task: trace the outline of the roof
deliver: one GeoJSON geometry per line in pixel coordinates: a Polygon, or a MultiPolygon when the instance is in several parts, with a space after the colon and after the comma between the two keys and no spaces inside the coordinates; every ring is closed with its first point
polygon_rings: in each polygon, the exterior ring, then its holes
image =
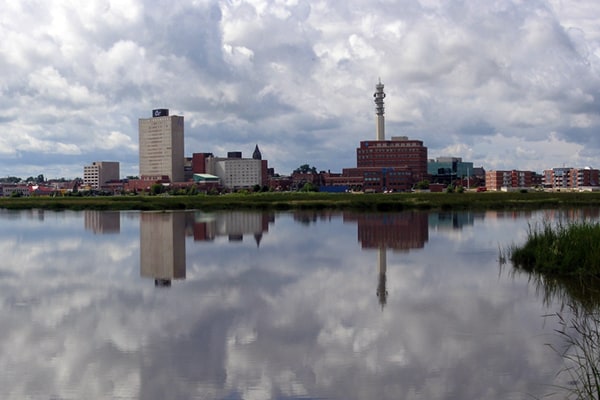
{"type": "Polygon", "coordinates": [[[218,181],[219,179],[219,177],[214,175],[208,174],[199,174],[197,173],[193,175],[193,177],[194,181],[198,182],[199,181],[218,181]]]}

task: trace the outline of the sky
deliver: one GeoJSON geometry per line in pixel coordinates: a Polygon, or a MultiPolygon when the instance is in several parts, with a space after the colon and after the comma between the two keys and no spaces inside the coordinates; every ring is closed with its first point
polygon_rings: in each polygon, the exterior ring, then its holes
{"type": "Polygon", "coordinates": [[[460,157],[486,169],[517,169],[538,171],[562,166],[600,168],[600,3],[596,1],[528,0],[467,1],[449,0],[349,0],[345,1],[261,0],[196,1],[192,0],[91,0],[84,2],[69,0],[4,2],[0,24],[0,176],[82,177],[84,166],[96,161],[120,161],[122,176],[138,175],[138,119],[151,117],[151,109],[164,108],[185,118],[185,155],[206,151],[222,157],[230,151],[242,151],[244,157],[251,157],[255,144],[278,174],[288,174],[303,163],[334,172],[356,165],[356,150],[361,140],[375,140],[375,84],[380,80],[385,86],[386,140],[398,135],[424,141],[429,158],[460,157]]]}

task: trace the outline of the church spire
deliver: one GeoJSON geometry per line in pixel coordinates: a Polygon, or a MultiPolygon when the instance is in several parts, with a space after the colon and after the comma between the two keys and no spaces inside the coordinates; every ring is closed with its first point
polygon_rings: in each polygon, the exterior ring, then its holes
{"type": "Polygon", "coordinates": [[[252,158],[256,160],[262,160],[262,156],[257,144],[256,143],[255,149],[253,153],[252,158]]]}

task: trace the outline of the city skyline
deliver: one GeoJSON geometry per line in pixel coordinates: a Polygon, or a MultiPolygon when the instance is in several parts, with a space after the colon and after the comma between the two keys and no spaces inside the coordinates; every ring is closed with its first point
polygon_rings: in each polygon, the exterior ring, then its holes
{"type": "Polygon", "coordinates": [[[0,28],[4,39],[1,44],[2,106],[0,113],[0,176],[35,176],[40,173],[50,178],[81,176],[82,167],[96,160],[120,161],[122,176],[138,175],[137,120],[146,117],[149,110],[163,107],[185,117],[185,156],[198,152],[250,151],[258,142],[265,158],[278,173],[287,174],[306,162],[322,170],[340,171],[355,164],[356,144],[375,137],[373,89],[379,78],[386,88],[386,136],[405,136],[424,141],[431,159],[443,156],[461,157],[489,170],[518,169],[540,171],[558,166],[598,167],[599,136],[600,60],[600,6],[591,0],[568,4],[555,0],[523,2],[511,1],[467,3],[454,1],[318,3],[302,2],[171,2],[168,7],[158,2],[132,0],[118,5],[94,0],[83,5],[58,1],[33,7],[26,3],[6,4],[0,28]]]}

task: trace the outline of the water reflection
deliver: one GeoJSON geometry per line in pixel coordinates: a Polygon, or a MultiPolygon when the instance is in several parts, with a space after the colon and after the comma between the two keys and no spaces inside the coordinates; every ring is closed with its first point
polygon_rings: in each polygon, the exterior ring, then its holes
{"type": "Polygon", "coordinates": [[[376,294],[382,309],[387,303],[389,293],[387,289],[387,249],[398,251],[407,251],[411,249],[423,248],[428,238],[428,214],[421,212],[414,212],[410,211],[402,213],[358,213],[344,212],[343,217],[345,223],[356,223],[358,240],[363,249],[377,249],[378,282],[376,294]]]}
{"type": "Polygon", "coordinates": [[[466,225],[473,225],[476,218],[484,220],[485,216],[485,213],[476,213],[471,211],[459,212],[448,211],[444,212],[433,212],[429,214],[428,222],[430,227],[437,229],[461,229],[466,225]]]}
{"type": "Polygon", "coordinates": [[[105,234],[120,233],[120,212],[116,211],[106,211],[86,210],[84,213],[84,225],[86,230],[90,230],[95,234],[105,234]]]}
{"type": "Polygon", "coordinates": [[[590,310],[571,302],[565,312],[559,312],[555,316],[559,321],[560,328],[556,332],[564,341],[561,348],[552,348],[565,359],[565,366],[560,372],[568,383],[567,385],[560,387],[562,393],[567,394],[566,398],[586,400],[600,398],[600,311],[596,310],[590,310]]]}
{"type": "MultiPolygon", "coordinates": [[[[549,346],[563,361],[563,365],[558,374],[563,383],[556,386],[554,394],[571,399],[600,399],[600,277],[594,277],[583,279],[575,277],[548,276],[533,270],[528,270],[513,264],[511,274],[526,276],[534,287],[536,293],[545,305],[560,304],[560,310],[546,316],[559,322],[555,332],[559,342],[549,346]]],[[[552,224],[576,221],[598,221],[600,214],[600,208],[582,208],[580,209],[560,209],[543,211],[540,222],[552,224]]]]}
{"type": "Polygon", "coordinates": [[[528,273],[538,292],[546,304],[556,302],[561,304],[560,310],[545,317],[556,319],[559,327],[555,330],[559,342],[549,347],[563,359],[563,365],[560,369],[558,375],[564,383],[556,387],[555,393],[570,399],[600,399],[600,290],[600,280],[596,278],[585,281],[574,279],[549,278],[536,273],[528,273]]]}
{"type": "MultiPolygon", "coordinates": [[[[140,276],[154,278],[155,286],[170,287],[173,280],[186,278],[186,257],[185,236],[191,232],[194,242],[209,242],[214,240],[218,237],[226,237],[229,242],[242,242],[245,235],[252,236],[258,248],[265,232],[269,230],[269,223],[274,222],[274,214],[255,212],[206,213],[200,212],[188,213],[178,212],[145,212],[140,214],[140,276]]],[[[93,212],[85,215],[86,229],[94,228],[94,232],[106,232],[108,228],[115,226],[110,215],[98,215],[93,212]]]]}
{"type": "Polygon", "coordinates": [[[162,287],[170,287],[173,279],[185,279],[186,273],[185,238],[185,213],[179,212],[166,213],[162,212],[145,212],[140,214],[140,276],[154,279],[155,286],[162,287]]]}
{"type": "MultiPolygon", "coordinates": [[[[543,398],[560,364],[545,346],[555,326],[539,317],[557,311],[555,304],[542,302],[525,276],[499,277],[497,269],[498,244],[517,237],[538,214],[488,212],[469,215],[458,213],[352,213],[330,212],[266,214],[260,213],[121,213],[118,235],[94,235],[93,224],[85,226],[85,214],[70,212],[37,214],[0,211],[0,310],[4,322],[0,327],[0,398],[243,399],[468,399],[512,399],[543,398]],[[177,290],[156,290],[150,280],[167,281],[177,290]]],[[[90,214],[89,220],[100,220],[103,216],[90,214]]]]}
{"type": "Polygon", "coordinates": [[[193,235],[194,241],[211,241],[220,236],[227,236],[229,241],[243,241],[244,235],[252,235],[256,243],[257,247],[259,247],[264,233],[268,231],[270,223],[274,222],[275,218],[274,213],[244,212],[212,213],[197,212],[193,214],[193,235]]]}
{"type": "Polygon", "coordinates": [[[419,248],[423,248],[425,243],[428,239],[428,214],[420,212],[406,212],[402,213],[343,213],[344,222],[353,222],[357,224],[358,234],[358,239],[363,249],[373,249],[386,248],[403,251],[419,248]]]}

